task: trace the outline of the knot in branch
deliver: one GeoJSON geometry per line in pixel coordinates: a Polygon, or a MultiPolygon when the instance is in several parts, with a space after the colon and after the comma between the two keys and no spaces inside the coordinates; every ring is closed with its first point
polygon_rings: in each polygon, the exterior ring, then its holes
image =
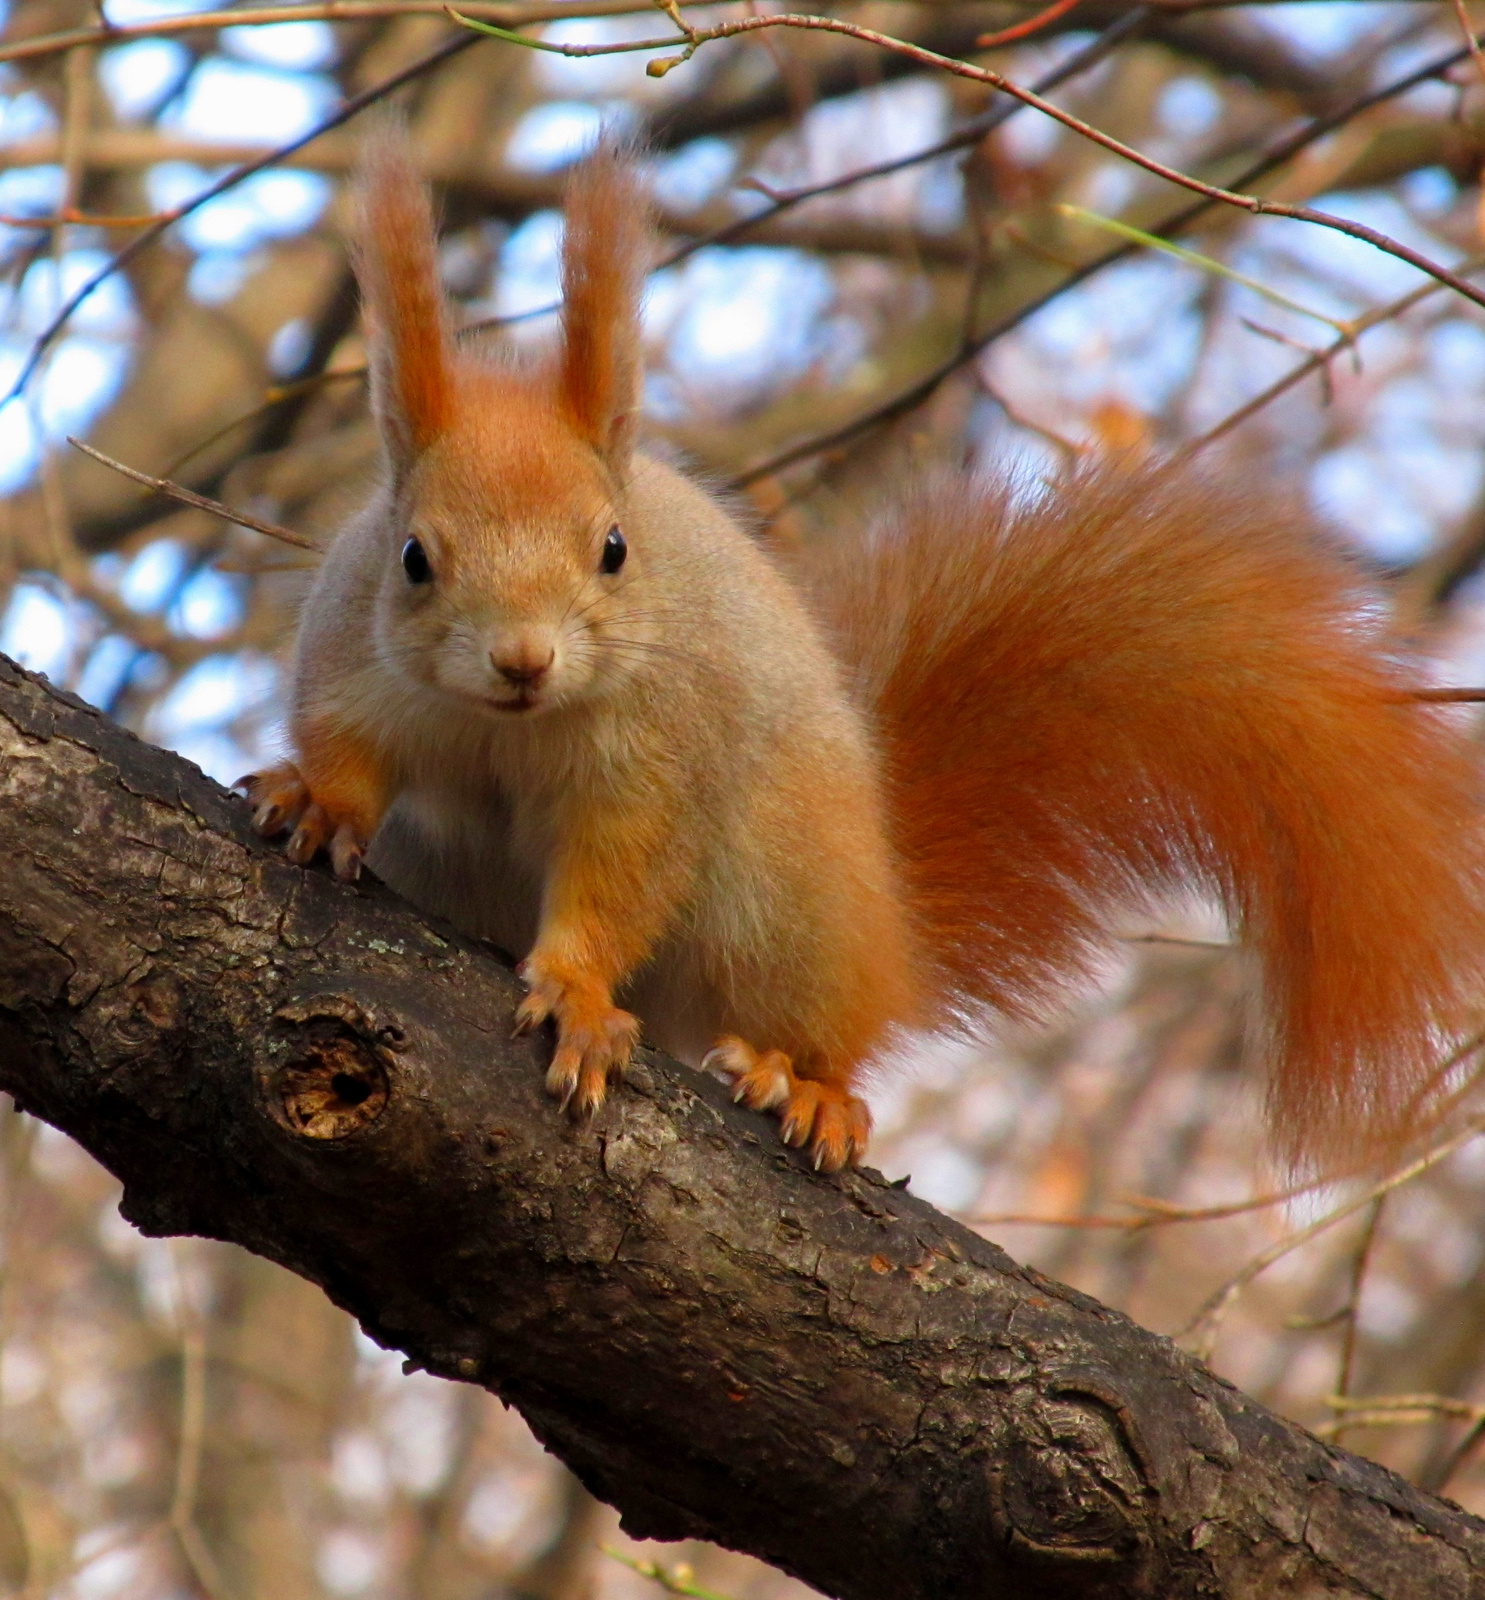
{"type": "Polygon", "coordinates": [[[1056,1379],[1042,1392],[1025,1392],[1012,1401],[1017,1417],[996,1507],[1004,1536],[1017,1565],[1077,1571],[1105,1565],[1127,1571],[1150,1547],[1145,1499],[1150,1490],[1149,1470],[1127,1407],[1099,1381],[1056,1379]]]}
{"type": "Polygon", "coordinates": [[[283,1005],[274,1013],[270,1061],[264,1086],[268,1109],[279,1123],[304,1138],[329,1141],[342,1140],[366,1128],[379,1117],[390,1099],[389,1056],[404,1045],[405,1035],[395,1023],[378,1023],[355,1001],[344,994],[321,994],[283,1005]]]}

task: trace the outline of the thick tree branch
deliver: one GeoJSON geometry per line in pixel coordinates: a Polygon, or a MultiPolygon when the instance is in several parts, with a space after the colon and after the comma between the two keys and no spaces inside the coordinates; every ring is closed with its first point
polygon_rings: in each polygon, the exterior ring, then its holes
{"type": "Polygon", "coordinates": [[[245,807],[182,762],[0,661],[0,1088],[83,1143],[124,1181],[123,1211],[149,1234],[194,1233],[235,1241],[304,1275],[422,1368],[485,1385],[521,1409],[540,1437],[643,1536],[701,1536],[754,1553],[846,1600],[941,1600],[945,1596],[1385,1595],[1397,1600],[1485,1594],[1485,1524],[1266,1412],[1163,1339],[1031,1270],[870,1172],[816,1177],[763,1120],[734,1109],[718,1086],[650,1053],[591,1126],[566,1126],[541,1090],[543,1041],[510,1039],[513,976],[490,951],[431,926],[375,884],[353,889],[293,866],[249,835],[245,807]]]}

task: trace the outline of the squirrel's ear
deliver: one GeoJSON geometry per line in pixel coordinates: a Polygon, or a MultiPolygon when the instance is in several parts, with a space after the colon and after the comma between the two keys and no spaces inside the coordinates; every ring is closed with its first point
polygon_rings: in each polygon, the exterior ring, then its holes
{"type": "Polygon", "coordinates": [[[369,361],[373,410],[394,466],[401,470],[447,428],[453,410],[452,341],[438,270],[435,230],[428,190],[414,165],[406,133],[400,124],[388,120],[371,135],[360,172],[356,263],[368,325],[369,361]]]}
{"type": "Polygon", "coordinates": [[[650,252],[649,198],[636,170],[632,154],[606,141],[575,170],[567,188],[563,266],[563,342],[559,379],[561,403],[574,429],[595,449],[620,479],[626,475],[638,422],[642,368],[639,303],[650,252]]]}

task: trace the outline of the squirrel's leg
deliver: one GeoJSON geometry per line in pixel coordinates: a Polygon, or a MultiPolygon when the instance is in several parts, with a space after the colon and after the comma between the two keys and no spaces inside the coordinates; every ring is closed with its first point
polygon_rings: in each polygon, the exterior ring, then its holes
{"type": "Polygon", "coordinates": [[[863,1157],[870,1134],[870,1116],[864,1101],[850,1092],[849,1083],[839,1074],[812,1076],[804,1066],[797,1070],[790,1057],[780,1050],[759,1051],[742,1039],[732,1035],[721,1037],[703,1059],[702,1068],[721,1072],[733,1082],[735,1100],[757,1110],[778,1112],[784,1142],[797,1146],[809,1145],[816,1170],[834,1171],[863,1157]]]}
{"type": "Polygon", "coordinates": [[[610,798],[608,804],[587,806],[569,827],[550,870],[536,944],[519,969],[529,991],[517,1011],[517,1033],[525,1033],[550,1018],[556,1023],[556,1045],[546,1080],[547,1089],[576,1117],[586,1116],[602,1105],[610,1077],[621,1074],[639,1037],[639,1020],[613,1003],[613,990],[650,952],[684,893],[688,872],[678,853],[664,808],[649,804],[624,805],[610,798]]]}
{"type": "Polygon", "coordinates": [[[299,762],[288,762],[238,780],[254,809],[254,828],[266,838],[289,832],[286,854],[299,865],[308,864],[322,849],[328,852],[337,877],[348,882],[358,876],[368,843],[385,811],[386,780],[367,746],[342,732],[309,726],[295,729],[299,762]]]}

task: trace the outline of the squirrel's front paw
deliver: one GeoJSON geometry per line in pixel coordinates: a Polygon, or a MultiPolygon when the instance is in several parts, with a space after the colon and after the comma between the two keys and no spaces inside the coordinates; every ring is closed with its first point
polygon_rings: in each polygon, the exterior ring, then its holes
{"type": "Polygon", "coordinates": [[[297,864],[306,865],[322,850],[327,851],[337,878],[348,882],[358,878],[367,842],[352,818],[317,800],[294,763],[286,763],[260,773],[248,774],[233,786],[244,790],[254,808],[253,827],[266,839],[289,832],[286,855],[297,864]]]}
{"type": "Polygon", "coordinates": [[[733,1085],[734,1100],[752,1109],[778,1112],[784,1142],[798,1147],[809,1146],[815,1169],[833,1172],[862,1158],[870,1135],[870,1115],[864,1102],[841,1083],[804,1077],[796,1073],[789,1055],[775,1049],[760,1053],[742,1038],[724,1035],[702,1059],[702,1068],[722,1073],[733,1085]]]}
{"type": "Polygon", "coordinates": [[[608,987],[595,979],[550,967],[532,956],[519,971],[529,990],[516,1012],[516,1034],[525,1034],[549,1018],[556,1020],[557,1045],[546,1078],[546,1088],[574,1118],[586,1117],[602,1105],[611,1076],[621,1075],[639,1038],[639,1019],[614,1005],[608,987]]]}

